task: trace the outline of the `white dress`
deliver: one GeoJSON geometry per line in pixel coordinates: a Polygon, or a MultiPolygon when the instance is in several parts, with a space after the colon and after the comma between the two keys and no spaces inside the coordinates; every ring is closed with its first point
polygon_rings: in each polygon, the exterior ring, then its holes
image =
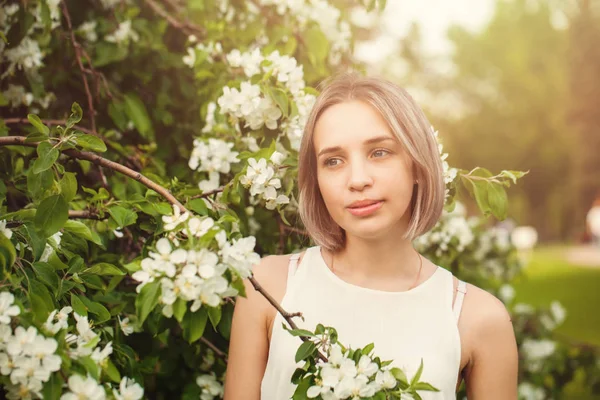
{"type": "MultiPolygon", "coordinates": [[[[453,293],[453,275],[447,270],[440,267],[427,280],[411,290],[400,292],[389,292],[360,287],[346,282],[333,273],[325,263],[319,245],[308,248],[299,266],[297,267],[298,253],[291,255],[286,290],[281,305],[287,312],[302,312],[305,319],[293,318],[298,327],[314,331],[318,323],[336,328],[341,343],[352,348],[363,347],[372,342],[375,346],[374,353],[382,360],[394,360],[393,365],[402,368],[410,380],[418,368],[423,357],[424,366],[421,381],[429,383],[438,388],[440,392],[418,391],[424,400],[454,400],[461,359],[461,345],[457,323],[466,289],[465,283],[460,281],[454,307],[452,307],[453,293]]],[[[301,367],[304,363],[295,363],[295,353],[301,343],[301,339],[293,336],[282,328],[283,319],[278,312],[274,320],[267,365],[261,384],[261,400],[286,400],[291,398],[295,389],[290,378],[297,367],[301,367]]]]}

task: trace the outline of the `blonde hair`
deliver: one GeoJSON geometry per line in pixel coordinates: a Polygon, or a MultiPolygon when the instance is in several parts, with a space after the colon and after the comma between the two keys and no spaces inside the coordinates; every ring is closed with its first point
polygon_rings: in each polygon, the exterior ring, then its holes
{"type": "Polygon", "coordinates": [[[422,110],[404,89],[382,78],[362,76],[354,72],[342,74],[332,78],[326,85],[318,97],[308,117],[300,145],[298,162],[299,214],[308,233],[315,243],[331,251],[342,249],[345,245],[345,232],[332,218],[326,207],[318,185],[316,157],[313,136],[316,123],[324,111],[333,105],[353,100],[363,101],[379,112],[414,162],[416,184],[411,203],[411,219],[403,238],[412,240],[430,230],[437,222],[441,215],[445,197],[445,186],[442,162],[432,128],[422,110]]]}

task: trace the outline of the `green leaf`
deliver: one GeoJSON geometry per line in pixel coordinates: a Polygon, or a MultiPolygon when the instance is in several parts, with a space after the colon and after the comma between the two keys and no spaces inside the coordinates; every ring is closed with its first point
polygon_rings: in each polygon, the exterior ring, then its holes
{"type": "Polygon", "coordinates": [[[66,172],[63,176],[61,180],[59,181],[59,185],[61,189],[61,194],[66,202],[70,202],[77,194],[77,182],[76,175],[70,172],[66,172]]]}
{"type": "Polygon", "coordinates": [[[200,215],[207,215],[208,213],[208,209],[205,201],[201,198],[190,200],[188,208],[193,211],[200,215]]]}
{"type": "Polygon", "coordinates": [[[45,237],[39,235],[32,224],[28,222],[25,226],[30,239],[29,243],[32,247],[33,251],[34,260],[38,260],[44,252],[47,241],[45,237]]]}
{"type": "Polygon", "coordinates": [[[59,400],[61,396],[62,392],[62,388],[64,381],[61,375],[57,372],[50,375],[49,379],[44,385],[42,392],[44,400],[59,400]]]}
{"type": "Polygon", "coordinates": [[[506,219],[508,211],[508,201],[506,192],[504,188],[501,184],[497,184],[490,182],[488,185],[487,195],[488,197],[488,203],[490,207],[492,213],[498,220],[502,220],[506,219]]]}
{"type": "Polygon", "coordinates": [[[35,161],[33,165],[33,170],[34,174],[38,174],[43,171],[47,170],[52,167],[52,166],[59,157],[59,153],[58,149],[54,148],[49,142],[43,141],[38,144],[37,149],[38,158],[35,161]]]}
{"type": "Polygon", "coordinates": [[[38,174],[35,174],[33,168],[30,168],[27,174],[27,190],[35,200],[40,197],[53,185],[54,181],[54,176],[52,170],[45,170],[38,174]]]}
{"type": "Polygon", "coordinates": [[[216,330],[222,316],[221,308],[219,307],[208,307],[208,315],[212,325],[216,330]]]}
{"type": "Polygon", "coordinates": [[[76,124],[81,121],[83,113],[82,109],[78,103],[74,102],[72,105],[71,109],[71,113],[67,121],[66,125],[67,129],[71,128],[76,124]]]}
{"type": "Polygon", "coordinates": [[[28,114],[27,118],[28,118],[29,122],[41,133],[45,135],[49,135],[50,131],[48,127],[44,125],[40,118],[36,115],[32,114],[28,114]]]}
{"type": "Polygon", "coordinates": [[[160,284],[157,282],[150,282],[143,286],[135,301],[136,310],[140,327],[148,316],[158,303],[159,301],[161,290],[160,284]]]}
{"type": "Polygon", "coordinates": [[[59,279],[58,275],[56,271],[49,263],[43,262],[33,262],[33,268],[36,274],[41,281],[52,289],[55,294],[57,293],[59,284],[59,279]]]}
{"type": "Polygon", "coordinates": [[[173,305],[173,314],[176,319],[179,323],[182,323],[184,317],[187,311],[187,302],[181,298],[177,298],[173,305]]]}
{"type": "Polygon", "coordinates": [[[190,344],[193,343],[202,337],[207,323],[208,318],[208,314],[206,308],[202,307],[195,312],[187,312],[184,317],[182,325],[184,329],[183,336],[190,344]]]}
{"type": "Polygon", "coordinates": [[[0,267],[1,271],[9,271],[12,266],[16,260],[16,251],[11,241],[4,234],[0,233],[0,267]]]}
{"type": "Polygon", "coordinates": [[[362,350],[361,354],[366,355],[368,355],[374,348],[374,343],[370,343],[362,350]]]}
{"type": "Polygon", "coordinates": [[[430,391],[439,392],[439,389],[438,389],[430,384],[429,383],[421,382],[417,382],[419,383],[415,384],[414,389],[417,390],[430,391]]]}
{"type": "Polygon", "coordinates": [[[137,213],[134,211],[121,206],[113,206],[108,209],[108,212],[112,217],[119,227],[124,227],[132,224],[137,221],[137,213]]]}
{"type": "Polygon", "coordinates": [[[283,324],[283,328],[289,332],[292,336],[297,336],[312,337],[316,337],[316,336],[313,332],[303,329],[292,329],[288,328],[286,324],[282,323],[283,324]]]}
{"type": "Polygon", "coordinates": [[[28,296],[31,305],[31,309],[33,313],[35,320],[39,323],[45,322],[48,316],[53,308],[52,303],[47,303],[42,296],[39,295],[35,292],[29,291],[28,296]]]}
{"type": "Polygon", "coordinates": [[[415,384],[418,383],[423,371],[423,359],[421,359],[420,365],[417,371],[411,380],[410,385],[412,387],[414,387],[415,384]]]}
{"type": "Polygon", "coordinates": [[[271,99],[280,109],[284,117],[286,117],[289,115],[288,96],[284,90],[277,88],[272,88],[267,85],[264,85],[263,89],[266,93],[271,99]]]}
{"type": "Polygon", "coordinates": [[[304,38],[304,42],[306,43],[308,55],[311,62],[314,65],[320,64],[324,62],[329,52],[329,42],[327,38],[323,33],[318,26],[313,26],[305,32],[304,38]]]}
{"type": "Polygon", "coordinates": [[[128,117],[133,123],[142,136],[147,139],[152,139],[154,135],[151,121],[146,110],[146,107],[136,94],[132,93],[129,93],[124,96],[125,104],[125,112],[128,117]]]}
{"type": "Polygon", "coordinates": [[[77,296],[85,306],[87,308],[88,312],[93,314],[97,316],[97,318],[94,318],[98,324],[106,321],[111,318],[110,312],[101,304],[90,300],[86,297],[82,296],[77,296]]]}
{"type": "Polygon", "coordinates": [[[307,393],[308,389],[311,387],[312,383],[311,376],[307,376],[299,383],[292,397],[292,400],[308,400],[307,393]]]}
{"type": "Polygon", "coordinates": [[[97,381],[99,380],[100,370],[99,372],[99,367],[95,361],[89,356],[84,356],[86,357],[79,357],[77,360],[93,378],[97,381]]]}
{"type": "Polygon", "coordinates": [[[119,371],[109,357],[108,359],[107,357],[107,362],[103,364],[103,370],[106,375],[111,381],[115,383],[119,383],[121,380],[121,376],[119,371]]]}
{"type": "Polygon", "coordinates": [[[76,140],[77,144],[84,149],[93,151],[98,152],[106,152],[107,148],[103,140],[95,136],[86,134],[77,135],[76,140]]]}
{"type": "Polygon", "coordinates": [[[125,272],[119,269],[119,268],[112,264],[102,262],[97,264],[96,264],[89,268],[83,271],[81,274],[92,274],[104,276],[120,276],[125,275],[125,272]]]}
{"type": "Polygon", "coordinates": [[[78,297],[78,296],[72,293],[71,294],[71,305],[74,311],[75,312],[81,316],[86,316],[88,315],[86,306],[84,304],[78,297]]]}
{"type": "Polygon", "coordinates": [[[308,358],[313,355],[316,351],[317,349],[316,345],[312,342],[310,341],[306,341],[301,344],[296,353],[295,358],[295,362],[299,362],[308,358]]]}
{"type": "Polygon", "coordinates": [[[34,222],[36,228],[43,236],[48,237],[59,231],[64,225],[68,219],[68,204],[61,195],[54,195],[43,200],[36,212],[34,222]]]}
{"type": "Polygon", "coordinates": [[[68,265],[69,268],[67,272],[68,274],[72,274],[80,272],[84,267],[85,266],[83,258],[77,255],[75,255],[69,260],[68,265]]]}
{"type": "Polygon", "coordinates": [[[395,378],[397,380],[405,384],[409,383],[406,375],[404,371],[399,368],[392,368],[390,371],[395,378]]]}
{"type": "Polygon", "coordinates": [[[82,222],[73,220],[69,220],[65,223],[64,228],[65,230],[71,232],[88,240],[102,247],[104,246],[102,242],[99,237],[92,232],[89,227],[82,222]]]}
{"type": "Polygon", "coordinates": [[[48,140],[49,136],[45,134],[36,131],[29,134],[27,136],[25,140],[25,143],[31,143],[40,142],[46,140],[48,140]]]}

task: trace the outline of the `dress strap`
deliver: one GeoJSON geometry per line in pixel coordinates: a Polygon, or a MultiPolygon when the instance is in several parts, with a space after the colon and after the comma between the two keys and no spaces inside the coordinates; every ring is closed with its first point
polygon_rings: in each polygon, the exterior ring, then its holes
{"type": "Polygon", "coordinates": [[[459,320],[463,302],[465,294],[466,294],[467,290],[466,282],[459,280],[458,283],[457,289],[456,289],[458,293],[457,293],[453,309],[454,316],[457,323],[459,320]]]}
{"type": "Polygon", "coordinates": [[[290,256],[288,270],[287,285],[288,289],[290,286],[291,280],[296,271],[297,267],[298,260],[300,256],[300,253],[295,253],[290,256]]]}

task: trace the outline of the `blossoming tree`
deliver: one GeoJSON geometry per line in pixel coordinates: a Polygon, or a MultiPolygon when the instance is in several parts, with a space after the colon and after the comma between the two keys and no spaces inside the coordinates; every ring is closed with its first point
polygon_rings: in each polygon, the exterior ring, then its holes
{"type": "MultiPolygon", "coordinates": [[[[102,0],[96,1],[14,0],[0,6],[0,164],[0,380],[8,398],[135,399],[146,397],[221,398],[233,306],[236,296],[244,295],[243,279],[250,279],[256,290],[269,297],[251,273],[261,254],[291,252],[307,242],[297,216],[296,157],[304,123],[317,93],[311,86],[337,69],[351,65],[354,28],[348,18],[353,7],[365,7],[376,13],[385,1],[267,0],[230,1],[180,0],[102,0]]],[[[510,281],[521,269],[506,231],[488,228],[483,218],[467,218],[456,197],[460,188],[467,188],[485,216],[506,217],[506,188],[523,174],[509,170],[494,174],[482,168],[466,171],[453,169],[445,162],[448,210],[435,229],[414,243],[423,253],[460,276],[500,295],[512,309],[525,368],[521,372],[521,391],[527,399],[560,394],[562,384],[577,379],[598,385],[599,368],[591,351],[554,341],[551,331],[566,317],[559,303],[544,311],[520,304],[512,306],[510,281]],[[560,367],[567,359],[579,376],[560,367]]],[[[284,310],[270,299],[290,324],[290,333],[304,339],[296,358],[307,363],[307,369],[293,378],[298,388],[294,398],[399,398],[402,394],[435,389],[416,376],[408,378],[388,361],[377,359],[377,345],[365,343],[363,349],[347,349],[332,327],[318,326],[314,332],[296,329],[293,310],[284,310]],[[331,371],[345,364],[351,372],[344,380],[332,378],[331,371]]]]}

